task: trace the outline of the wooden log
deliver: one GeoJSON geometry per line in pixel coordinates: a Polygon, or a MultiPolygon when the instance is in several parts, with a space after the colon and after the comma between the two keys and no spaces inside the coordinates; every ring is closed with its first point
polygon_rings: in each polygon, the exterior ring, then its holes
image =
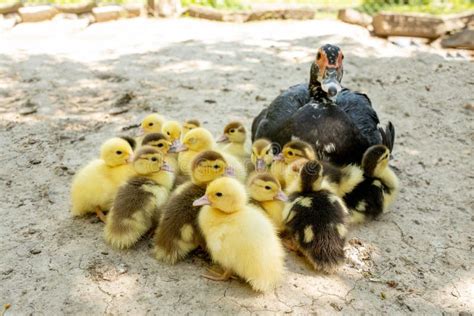
{"type": "Polygon", "coordinates": [[[110,5],[112,6],[96,7],[91,10],[93,14],[95,19],[95,22],[104,22],[114,20],[116,20],[120,18],[127,17],[127,13],[125,9],[120,6],[114,5],[110,5]]]}
{"type": "Polygon", "coordinates": [[[15,2],[13,3],[9,3],[3,4],[5,3],[0,3],[0,14],[4,14],[2,15],[13,13],[17,13],[20,7],[21,9],[22,5],[23,7],[22,2],[15,2]]]}
{"type": "Polygon", "coordinates": [[[474,50],[474,28],[466,29],[444,36],[441,41],[441,46],[445,48],[452,48],[467,49],[474,50]]]}
{"type": "Polygon", "coordinates": [[[88,13],[92,12],[92,9],[97,6],[95,2],[91,1],[91,2],[82,3],[78,4],[59,4],[55,5],[55,7],[58,11],[62,13],[81,14],[88,13]]]}
{"type": "Polygon", "coordinates": [[[338,19],[346,23],[358,25],[365,27],[368,27],[372,22],[372,17],[369,15],[354,9],[349,8],[347,9],[342,9],[338,11],[338,19]]]}

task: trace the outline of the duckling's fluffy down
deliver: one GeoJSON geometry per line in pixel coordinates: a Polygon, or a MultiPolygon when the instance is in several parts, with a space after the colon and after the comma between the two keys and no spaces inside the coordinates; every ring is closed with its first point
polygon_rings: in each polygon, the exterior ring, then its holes
{"type": "Polygon", "coordinates": [[[221,265],[224,269],[229,269],[249,282],[253,289],[263,292],[267,292],[275,288],[282,277],[284,270],[284,252],[273,225],[267,217],[255,207],[249,206],[242,210],[231,214],[225,214],[209,206],[204,206],[199,214],[199,225],[204,235],[213,260],[221,265]]]}

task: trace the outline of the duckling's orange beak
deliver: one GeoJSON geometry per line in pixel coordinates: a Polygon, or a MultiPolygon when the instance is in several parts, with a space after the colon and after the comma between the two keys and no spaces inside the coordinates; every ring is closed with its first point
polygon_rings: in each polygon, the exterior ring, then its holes
{"type": "Polygon", "coordinates": [[[197,206],[210,205],[211,203],[208,198],[207,195],[206,195],[202,196],[202,197],[198,199],[193,202],[193,206],[197,206]]]}
{"type": "Polygon", "coordinates": [[[227,135],[225,134],[221,135],[216,141],[218,143],[227,142],[229,139],[227,135]]]}
{"type": "Polygon", "coordinates": [[[288,202],[288,197],[283,191],[279,191],[275,197],[274,196],[274,200],[278,200],[286,202],[287,200],[288,202]]]}

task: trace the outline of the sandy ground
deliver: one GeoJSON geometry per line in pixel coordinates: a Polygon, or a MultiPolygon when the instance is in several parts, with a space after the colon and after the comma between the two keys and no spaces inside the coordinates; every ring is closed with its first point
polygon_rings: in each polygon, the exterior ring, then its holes
{"type": "Polygon", "coordinates": [[[473,113],[474,65],[468,61],[446,60],[438,52],[421,47],[400,47],[372,37],[363,29],[333,21],[267,22],[242,25],[224,24],[190,19],[174,20],[151,20],[137,19],[99,24],[84,29],[80,21],[58,21],[36,24],[25,24],[0,33],[0,255],[0,304],[11,303],[8,315],[59,314],[97,315],[102,314],[281,314],[286,313],[403,314],[411,312],[418,314],[474,312],[473,228],[474,172],[472,157],[474,132],[473,113]],[[151,241],[143,240],[136,249],[120,252],[110,249],[101,238],[103,225],[94,218],[73,219],[69,213],[69,184],[76,169],[98,154],[98,144],[112,135],[137,132],[133,127],[146,113],[157,111],[175,119],[198,118],[216,134],[231,119],[243,120],[249,127],[253,117],[283,89],[307,79],[311,60],[317,47],[326,42],[338,43],[346,54],[344,85],[369,93],[382,121],[394,121],[397,133],[393,165],[403,184],[400,196],[390,212],[378,220],[353,229],[347,250],[348,260],[336,275],[328,276],[315,274],[299,256],[288,254],[285,281],[272,293],[260,296],[238,281],[218,283],[202,279],[200,275],[209,263],[201,256],[193,256],[174,267],[159,263],[150,256],[151,241]],[[122,104],[128,93],[130,102],[122,104]]]}

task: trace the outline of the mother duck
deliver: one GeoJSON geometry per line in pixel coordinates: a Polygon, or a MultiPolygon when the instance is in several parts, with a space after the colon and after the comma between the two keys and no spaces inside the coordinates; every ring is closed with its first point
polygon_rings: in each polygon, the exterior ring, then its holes
{"type": "Polygon", "coordinates": [[[394,141],[395,131],[393,125],[389,122],[384,130],[378,126],[380,122],[370,100],[366,95],[341,87],[340,83],[343,75],[343,54],[339,47],[327,43],[319,49],[316,58],[311,67],[309,84],[301,84],[290,87],[280,95],[254,119],[252,126],[252,140],[260,138],[266,138],[278,143],[282,146],[293,137],[297,137],[307,141],[313,145],[320,155],[338,164],[359,163],[365,149],[375,144],[384,144],[392,151],[394,141]],[[325,104],[325,108],[331,104],[335,107],[328,117],[323,108],[315,111],[318,105],[325,104]],[[314,126],[323,124],[329,129],[325,131],[321,127],[314,126]],[[336,152],[331,147],[339,145],[336,152]],[[312,104],[313,111],[308,107],[312,104]],[[315,135],[315,129],[320,131],[315,135]],[[327,150],[332,152],[328,156],[327,150]]]}

